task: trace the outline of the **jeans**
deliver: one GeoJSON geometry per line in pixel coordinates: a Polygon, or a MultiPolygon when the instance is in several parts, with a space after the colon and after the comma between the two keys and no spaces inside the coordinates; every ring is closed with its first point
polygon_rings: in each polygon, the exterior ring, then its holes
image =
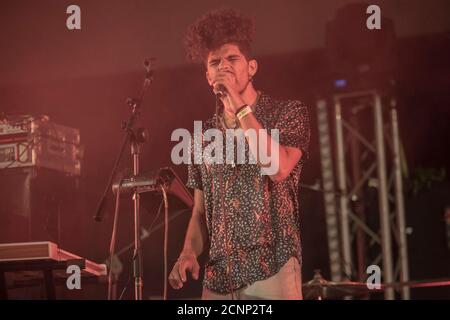
{"type": "Polygon", "coordinates": [[[291,257],[285,265],[273,276],[264,280],[254,282],[254,283],[246,287],[233,291],[233,298],[231,294],[219,294],[203,287],[202,300],[274,300],[302,300],[301,273],[299,262],[295,257],[291,257]]]}

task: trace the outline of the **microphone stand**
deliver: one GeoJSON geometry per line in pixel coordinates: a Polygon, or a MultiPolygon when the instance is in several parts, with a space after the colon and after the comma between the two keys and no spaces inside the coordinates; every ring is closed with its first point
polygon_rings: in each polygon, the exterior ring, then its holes
{"type": "MultiPolygon", "coordinates": [[[[146,69],[146,76],[138,99],[127,98],[127,103],[131,108],[131,113],[127,122],[122,123],[122,128],[126,133],[123,139],[121,147],[113,168],[102,196],[98,204],[94,220],[98,222],[102,221],[104,208],[106,201],[107,194],[111,188],[112,182],[124,153],[126,145],[130,142],[131,148],[131,152],[133,156],[133,172],[135,176],[139,174],[140,168],[139,158],[140,154],[140,146],[145,140],[146,132],[142,129],[135,129],[134,126],[139,115],[144,96],[153,80],[153,73],[151,61],[155,59],[151,58],[144,61],[144,65],[146,69]]],[[[133,270],[135,282],[135,300],[142,300],[143,279],[142,274],[142,262],[140,236],[140,210],[139,195],[137,191],[133,192],[134,211],[134,233],[135,239],[134,243],[133,266],[133,270]]]]}

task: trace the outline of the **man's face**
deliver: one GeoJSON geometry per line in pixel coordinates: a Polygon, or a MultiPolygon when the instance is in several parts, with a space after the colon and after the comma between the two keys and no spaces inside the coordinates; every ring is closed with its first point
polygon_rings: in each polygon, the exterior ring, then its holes
{"type": "Polygon", "coordinates": [[[216,50],[209,52],[206,63],[207,70],[206,75],[208,82],[212,87],[214,83],[215,78],[219,72],[229,72],[234,80],[235,87],[240,94],[247,87],[249,80],[253,77],[256,72],[257,65],[255,60],[248,61],[237,45],[233,44],[225,44],[216,50]]]}

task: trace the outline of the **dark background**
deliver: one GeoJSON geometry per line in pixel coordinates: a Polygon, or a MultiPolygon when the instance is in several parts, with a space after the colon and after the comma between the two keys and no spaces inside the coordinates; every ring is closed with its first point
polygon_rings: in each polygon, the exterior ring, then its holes
{"type": "MultiPolygon", "coordinates": [[[[128,114],[125,98],[138,95],[144,75],[142,63],[144,57],[157,56],[155,79],[143,105],[140,124],[150,129],[150,141],[143,147],[142,162],[143,170],[149,171],[170,165],[171,133],[176,128],[192,129],[194,120],[206,120],[214,111],[214,100],[205,80],[203,67],[185,62],[182,40],[185,29],[194,19],[208,10],[225,5],[238,9],[255,17],[257,34],[254,46],[260,68],[255,81],[257,88],[279,99],[302,99],[310,108],[312,134],[309,161],[304,168],[303,183],[313,185],[320,176],[320,163],[314,102],[319,95],[325,95],[332,82],[327,65],[326,48],[326,23],[334,18],[337,9],[354,1],[83,1],[76,2],[81,8],[81,30],[68,31],[66,27],[66,9],[73,1],[1,1],[0,10],[0,112],[8,114],[47,114],[54,122],[80,129],[85,153],[79,185],[63,202],[60,247],[97,262],[103,262],[107,256],[112,223],[113,200],[110,195],[106,216],[102,223],[95,223],[92,218],[117,153],[122,135],[120,124],[128,114]]],[[[450,25],[448,1],[398,1],[372,1],[380,6],[382,16],[393,20],[396,37],[396,92],[400,117],[400,130],[411,178],[418,167],[450,169],[449,152],[450,72],[450,25]]],[[[411,279],[417,280],[450,276],[450,254],[445,233],[444,208],[450,202],[448,182],[439,182],[417,195],[407,194],[407,223],[413,231],[409,238],[411,279]]],[[[322,194],[302,188],[301,195],[303,228],[302,232],[304,258],[303,277],[305,282],[312,278],[314,269],[321,269],[325,277],[329,278],[328,254],[322,194]]],[[[162,233],[160,229],[143,242],[145,271],[145,296],[158,296],[162,294],[163,276],[162,233]]],[[[170,229],[170,269],[181,247],[189,215],[188,211],[173,220],[170,229]]],[[[132,218],[130,203],[123,203],[119,225],[119,249],[133,240],[132,218]]],[[[449,291],[441,289],[418,289],[412,293],[414,298],[449,298],[449,291]]],[[[201,285],[197,281],[181,292],[170,291],[170,297],[199,297],[201,285]]],[[[153,199],[143,214],[143,225],[150,225],[160,201],[153,199]]],[[[120,256],[125,269],[121,277],[120,290],[128,280],[131,251],[120,256]]],[[[131,170],[131,157],[127,154],[122,163],[121,171],[131,170]]],[[[186,178],[186,166],[172,166],[182,178],[186,178]]],[[[133,291],[131,282],[125,298],[130,298],[133,291]]],[[[0,195],[0,202],[7,201],[6,196],[0,195]]]]}

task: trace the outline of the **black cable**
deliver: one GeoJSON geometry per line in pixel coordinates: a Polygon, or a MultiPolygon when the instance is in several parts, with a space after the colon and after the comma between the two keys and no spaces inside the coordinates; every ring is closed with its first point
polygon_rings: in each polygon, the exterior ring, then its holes
{"type": "Polygon", "coordinates": [[[121,185],[123,181],[123,180],[124,179],[120,180],[118,185],[115,204],[115,210],[113,222],[113,227],[110,244],[109,253],[109,262],[108,285],[108,300],[112,300],[113,296],[112,285],[113,281],[112,270],[113,260],[115,253],[115,248],[117,235],[117,231],[118,217],[120,206],[120,193],[121,185]]]}
{"type": "MultiPolygon", "coordinates": [[[[131,280],[131,277],[135,256],[134,253],[131,262],[131,266],[128,279],[124,287],[118,300],[122,300],[123,296],[128,288],[131,280]]],[[[161,210],[164,203],[164,199],[163,199],[160,204],[157,214],[153,220],[150,225],[147,229],[151,234],[154,225],[161,213],[161,210]]]]}
{"type": "MultiPolygon", "coordinates": [[[[129,286],[131,279],[132,272],[130,271],[129,274],[128,279],[125,286],[124,287],[118,299],[118,300],[122,300],[123,296],[124,295],[126,291],[129,286]]],[[[131,270],[132,270],[133,266],[133,261],[132,261],[130,269],[131,270]]]]}
{"type": "Polygon", "coordinates": [[[165,208],[165,212],[164,225],[165,226],[164,233],[164,283],[163,300],[167,300],[167,296],[168,268],[168,246],[169,220],[168,222],[169,216],[169,211],[167,195],[166,191],[162,185],[161,188],[163,195],[163,199],[165,208]]]}

